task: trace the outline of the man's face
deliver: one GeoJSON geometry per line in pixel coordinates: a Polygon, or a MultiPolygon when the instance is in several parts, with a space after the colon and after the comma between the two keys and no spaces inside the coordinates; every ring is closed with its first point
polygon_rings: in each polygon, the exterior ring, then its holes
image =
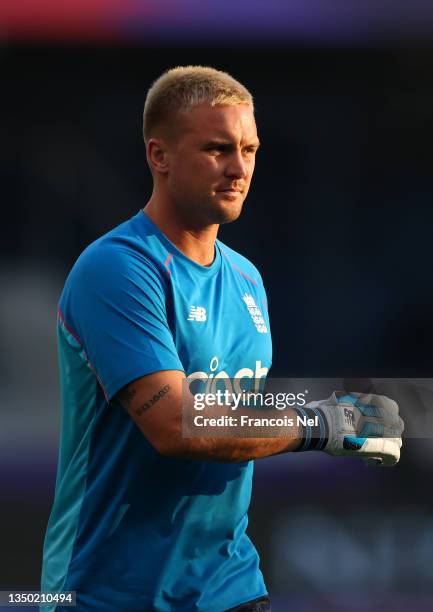
{"type": "Polygon", "coordinates": [[[168,169],[167,178],[170,197],[184,217],[192,226],[201,227],[212,224],[228,223],[238,218],[248,192],[255,164],[255,156],[259,144],[253,110],[250,104],[214,106],[203,104],[178,114],[178,136],[168,151],[168,169]]]}

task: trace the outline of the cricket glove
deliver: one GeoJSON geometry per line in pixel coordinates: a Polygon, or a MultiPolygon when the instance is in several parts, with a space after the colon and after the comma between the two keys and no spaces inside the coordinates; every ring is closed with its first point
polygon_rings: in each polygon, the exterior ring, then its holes
{"type": "Polygon", "coordinates": [[[370,464],[389,466],[395,465],[399,461],[404,424],[399,414],[398,404],[393,400],[383,395],[339,392],[334,392],[329,399],[309,403],[298,412],[304,412],[310,418],[316,416],[317,426],[304,428],[304,438],[300,450],[322,450],[334,456],[348,456],[364,458],[370,464]]]}

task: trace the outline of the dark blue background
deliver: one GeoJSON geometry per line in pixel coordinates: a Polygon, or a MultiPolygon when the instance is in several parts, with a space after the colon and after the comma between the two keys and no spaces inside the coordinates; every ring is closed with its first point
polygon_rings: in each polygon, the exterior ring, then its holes
{"type": "MultiPolygon", "coordinates": [[[[433,317],[432,234],[433,48],[399,43],[380,47],[256,46],[251,42],[238,47],[132,46],[88,47],[5,45],[0,56],[2,80],[0,125],[1,209],[0,273],[2,280],[2,303],[0,307],[1,493],[1,534],[0,588],[38,588],[42,540],[53,493],[57,446],[58,398],[54,332],[56,303],[64,278],[80,251],[91,241],[138,210],[150,195],[151,184],[141,137],[141,114],[147,87],[165,69],[182,63],[207,64],[229,71],[253,91],[261,145],[254,180],[240,221],[221,229],[221,239],[250,258],[260,268],[267,287],[274,343],[274,376],[326,376],[369,377],[432,376],[433,317]]],[[[433,598],[433,532],[431,482],[433,456],[431,440],[406,440],[401,463],[392,470],[368,470],[355,461],[339,461],[317,453],[258,461],[250,532],[262,553],[264,571],[277,610],[340,610],[350,603],[351,609],[431,609],[433,598]]]]}

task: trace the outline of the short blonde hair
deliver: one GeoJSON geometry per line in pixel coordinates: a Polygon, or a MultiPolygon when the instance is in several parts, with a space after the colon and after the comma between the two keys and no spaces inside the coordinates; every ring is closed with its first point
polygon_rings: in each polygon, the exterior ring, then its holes
{"type": "Polygon", "coordinates": [[[168,120],[179,110],[186,110],[203,103],[207,103],[212,106],[221,105],[230,105],[246,103],[253,105],[253,98],[250,92],[239,82],[227,73],[210,67],[198,66],[181,66],[169,70],[162,74],[152,85],[147,93],[143,115],[143,135],[145,143],[150,138],[155,127],[161,125],[168,120]]]}

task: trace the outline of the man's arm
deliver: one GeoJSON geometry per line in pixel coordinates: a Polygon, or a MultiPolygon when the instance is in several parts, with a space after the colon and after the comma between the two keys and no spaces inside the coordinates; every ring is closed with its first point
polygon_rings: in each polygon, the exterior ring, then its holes
{"type": "MultiPolygon", "coordinates": [[[[126,409],[150,443],[162,454],[175,457],[230,462],[245,461],[291,451],[321,450],[335,456],[348,456],[359,457],[384,466],[392,466],[399,461],[404,424],[399,415],[398,405],[388,397],[374,394],[344,393],[334,392],[329,399],[312,402],[296,409],[285,408],[285,417],[292,425],[252,428],[247,433],[241,427],[227,428],[228,437],[198,436],[194,430],[194,437],[184,435],[182,425],[183,416],[191,423],[191,415],[195,415],[194,397],[190,392],[183,372],[176,370],[166,370],[145,376],[130,383],[117,394],[116,398],[126,409]],[[298,415],[309,418],[313,424],[299,424],[298,415]]],[[[229,406],[216,410],[210,403],[203,415],[214,417],[233,415],[229,406]]],[[[238,409],[234,421],[242,420],[242,415],[251,418],[275,416],[274,414],[238,409]]],[[[211,427],[205,431],[213,431],[211,427]]]]}
{"type": "MultiPolygon", "coordinates": [[[[164,455],[183,458],[209,460],[220,462],[241,462],[296,450],[301,444],[303,432],[295,423],[290,431],[290,437],[240,438],[242,437],[222,438],[199,437],[187,438],[182,436],[182,409],[193,410],[193,397],[189,392],[186,396],[185,373],[174,370],[166,370],[157,372],[135,380],[119,391],[115,398],[122,404],[147,439],[157,451],[164,455]]],[[[289,409],[284,413],[291,417],[295,417],[296,413],[289,409]]]]}

